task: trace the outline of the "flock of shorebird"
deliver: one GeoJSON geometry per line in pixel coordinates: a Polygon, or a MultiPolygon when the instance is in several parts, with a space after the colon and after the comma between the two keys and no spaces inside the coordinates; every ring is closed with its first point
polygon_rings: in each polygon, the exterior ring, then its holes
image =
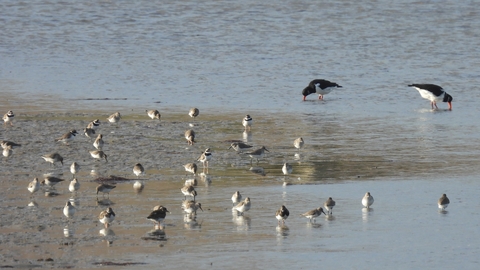
{"type": "MultiPolygon", "coordinates": [[[[431,84],[412,84],[408,85],[418,90],[422,97],[431,101],[432,109],[438,109],[436,101],[448,102],[450,111],[453,98],[439,86],[431,84]]],[[[184,213],[194,218],[198,209],[203,210],[200,203],[196,201],[197,193],[194,188],[195,184],[187,181],[181,189],[184,199],[182,206],[184,213]],[[192,200],[187,200],[187,197],[192,197],[192,200]]],[[[335,83],[325,80],[313,80],[302,92],[304,101],[309,94],[318,93],[321,100],[334,88],[343,87],[335,83]]],[[[312,222],[321,214],[332,215],[335,202],[331,197],[320,207],[301,214],[312,222]]],[[[247,196],[243,201],[240,192],[236,191],[231,198],[233,205],[232,211],[237,211],[237,215],[242,215],[251,208],[251,199],[247,196]]],[[[47,176],[41,183],[37,177],[29,183],[28,190],[33,193],[39,190],[41,184],[52,188],[57,184],[66,180],[51,176],[47,176]]],[[[161,226],[164,219],[169,212],[166,207],[159,205],[154,207],[147,219],[153,221],[155,225],[161,226]]],[[[102,134],[97,134],[93,145],[97,150],[88,151],[93,158],[107,161],[107,155],[101,150],[104,144],[102,134]]],[[[98,219],[106,228],[115,220],[115,212],[109,207],[98,215],[98,219]]],[[[73,162],[70,167],[70,171],[74,176],[69,185],[69,191],[76,192],[81,186],[75,177],[79,169],[78,163],[73,162]]],[[[212,158],[212,151],[208,148],[195,160],[202,163],[204,171],[209,168],[209,162],[212,158]]],[[[100,122],[97,118],[87,125],[84,131],[84,135],[93,139],[100,122]]],[[[0,141],[4,156],[8,157],[12,153],[12,149],[22,145],[9,141],[0,141]]],[[[263,145],[260,149],[244,153],[251,157],[250,163],[255,159],[258,163],[268,149],[263,145]]],[[[290,214],[288,209],[283,205],[276,211],[275,216],[279,223],[283,224],[290,214]]],[[[46,161],[54,165],[59,162],[63,165],[63,157],[57,152],[41,156],[46,161]]],[[[76,130],[72,130],[55,140],[68,145],[78,134],[76,130]]],[[[232,142],[229,148],[242,153],[249,150],[252,146],[242,142],[232,142]]],[[[117,186],[106,184],[99,184],[96,188],[96,193],[108,194],[117,186]]],[[[373,196],[368,191],[360,202],[365,208],[369,208],[374,202],[373,196]]],[[[62,211],[67,218],[73,217],[76,208],[68,201],[62,211]]],[[[188,145],[193,145],[195,141],[195,131],[190,129],[184,132],[188,145]]],[[[247,132],[252,128],[253,120],[249,114],[242,119],[242,124],[247,132]]],[[[14,112],[10,110],[3,117],[4,125],[13,125],[14,112]]],[[[194,161],[184,165],[185,170],[195,176],[198,168],[194,161]]],[[[449,205],[449,200],[444,193],[438,201],[438,206],[442,211],[449,205]]],[[[116,123],[120,121],[122,115],[117,111],[106,119],[111,123],[116,123]]],[[[137,177],[145,173],[143,166],[138,162],[133,168],[133,172],[137,177]]],[[[146,110],[148,117],[160,120],[161,116],[158,110],[146,110]]],[[[290,163],[284,163],[282,169],[284,175],[292,174],[293,169],[290,163]]],[[[301,149],[304,145],[304,140],[300,137],[293,141],[294,148],[301,149]]],[[[188,115],[195,119],[199,114],[198,108],[191,108],[188,115]]],[[[143,183],[137,181],[133,184],[135,189],[143,189],[143,183]]]]}

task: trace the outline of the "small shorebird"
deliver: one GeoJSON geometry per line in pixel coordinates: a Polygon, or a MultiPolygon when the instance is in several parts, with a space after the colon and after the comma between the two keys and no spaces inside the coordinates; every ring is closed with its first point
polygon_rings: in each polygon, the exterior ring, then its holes
{"type": "Polygon", "coordinates": [[[164,220],[166,216],[167,213],[171,213],[165,207],[161,206],[158,207],[158,208],[151,212],[147,219],[152,221],[154,222],[154,226],[158,224],[160,227],[160,225],[164,220]]]}
{"type": "Polygon", "coordinates": [[[189,111],[188,115],[193,118],[195,119],[199,114],[199,109],[197,108],[191,108],[189,111]]]}
{"type": "Polygon", "coordinates": [[[75,214],[75,210],[76,210],[74,206],[72,205],[70,201],[67,201],[67,202],[63,209],[63,213],[67,218],[71,218],[75,214]]]}
{"type": "Polygon", "coordinates": [[[326,214],[321,206],[317,208],[312,210],[300,215],[306,217],[307,219],[308,217],[311,223],[312,219],[313,219],[314,223],[316,218],[316,217],[320,216],[322,212],[325,216],[326,214]]]}
{"type": "Polygon", "coordinates": [[[288,163],[284,163],[283,168],[282,166],[282,171],[284,175],[287,175],[292,173],[293,169],[292,165],[288,163]]]}
{"type": "Polygon", "coordinates": [[[239,191],[237,191],[232,195],[231,199],[233,204],[231,205],[235,205],[237,202],[237,204],[242,200],[242,196],[239,191]]]}
{"type": "Polygon", "coordinates": [[[208,168],[209,163],[210,159],[211,161],[212,155],[210,148],[207,148],[200,156],[197,160],[198,161],[202,162],[203,166],[203,168],[208,168]],[[205,165],[206,163],[206,167],[205,165]]]}
{"type": "Polygon", "coordinates": [[[362,199],[362,204],[365,208],[369,208],[374,202],[374,200],[373,196],[371,196],[370,192],[367,192],[362,199]]]}
{"type": "Polygon", "coordinates": [[[77,162],[73,162],[70,167],[70,171],[72,174],[74,178],[75,176],[75,174],[79,171],[80,167],[80,166],[77,162]]]}
{"type": "Polygon", "coordinates": [[[11,146],[7,146],[7,147],[3,149],[2,154],[4,157],[8,157],[13,154],[12,148],[11,146]]]}
{"type": "Polygon", "coordinates": [[[89,138],[94,138],[95,134],[95,130],[92,128],[86,128],[82,131],[84,131],[84,135],[89,138]]]}
{"type": "Polygon", "coordinates": [[[72,129],[72,130],[60,137],[55,139],[55,141],[64,143],[64,144],[68,145],[68,142],[72,141],[78,133],[77,132],[75,129],[72,129]]]}
{"type": "Polygon", "coordinates": [[[96,130],[99,126],[100,124],[100,120],[98,119],[94,119],[96,120],[91,121],[87,126],[88,129],[92,129],[96,130]]]}
{"type": "Polygon", "coordinates": [[[106,119],[111,123],[116,123],[120,121],[121,117],[120,113],[119,112],[115,112],[115,113],[111,115],[106,119]]]}
{"type": "Polygon", "coordinates": [[[293,145],[294,143],[294,147],[298,149],[299,149],[303,148],[304,144],[304,141],[302,137],[298,137],[300,138],[295,139],[293,145]]]}
{"type": "Polygon", "coordinates": [[[40,183],[38,179],[39,178],[34,178],[33,181],[30,182],[28,186],[28,190],[32,193],[34,193],[40,189],[40,183]]]}
{"type": "Polygon", "coordinates": [[[419,91],[420,94],[422,98],[429,100],[431,103],[432,110],[434,109],[438,109],[436,102],[441,102],[439,101],[446,102],[448,105],[448,109],[452,111],[452,106],[451,102],[453,101],[453,97],[444,91],[443,88],[437,85],[433,84],[410,84],[409,87],[412,87],[419,91]]]}
{"type": "Polygon", "coordinates": [[[147,115],[153,120],[153,119],[157,119],[160,120],[161,116],[161,115],[158,110],[153,110],[153,109],[151,110],[146,110],[147,115]]]}
{"type": "Polygon", "coordinates": [[[343,87],[337,84],[337,83],[322,79],[316,79],[311,81],[307,87],[303,89],[302,93],[303,97],[303,101],[305,101],[307,96],[313,93],[318,93],[319,95],[319,100],[323,100],[324,96],[325,95],[329,93],[334,89],[332,88],[339,88],[343,87]]]}
{"type": "Polygon", "coordinates": [[[193,145],[195,142],[195,133],[194,131],[190,129],[190,130],[185,131],[185,137],[187,141],[188,145],[193,145]]]}
{"type": "Polygon", "coordinates": [[[253,121],[252,117],[249,116],[251,115],[247,115],[243,118],[242,123],[242,124],[245,128],[245,130],[250,130],[252,125],[253,125],[253,121]]]}
{"type": "Polygon", "coordinates": [[[11,150],[12,149],[22,146],[20,145],[22,144],[18,144],[10,141],[4,141],[4,140],[0,142],[0,144],[3,149],[7,149],[9,146],[11,150]]]}
{"type": "Polygon", "coordinates": [[[98,217],[100,222],[104,224],[105,228],[108,228],[110,224],[111,223],[113,222],[115,218],[115,214],[112,208],[110,207],[108,207],[108,208],[100,213],[98,217]]]}
{"type": "Polygon", "coordinates": [[[54,166],[55,163],[60,161],[63,166],[63,158],[60,154],[56,153],[52,153],[42,156],[42,157],[46,162],[50,162],[54,166]]]}
{"type": "Polygon", "coordinates": [[[194,163],[190,163],[183,165],[185,169],[185,171],[193,173],[194,177],[196,175],[197,171],[197,165],[194,163]]]}
{"type": "Polygon", "coordinates": [[[109,194],[115,187],[116,189],[116,186],[107,184],[101,184],[96,187],[96,193],[98,198],[98,193],[101,192],[103,193],[103,197],[107,192],[109,198],[109,194]]]}
{"type": "Polygon", "coordinates": [[[58,178],[57,177],[49,176],[48,177],[44,177],[46,178],[41,182],[41,184],[46,185],[50,187],[54,187],[57,184],[66,180],[58,178]]]}
{"type": "Polygon", "coordinates": [[[445,210],[448,206],[450,202],[446,194],[443,194],[438,201],[438,208],[442,210],[442,211],[445,210]]]}
{"type": "Polygon", "coordinates": [[[243,201],[241,202],[232,208],[238,212],[237,214],[242,215],[247,211],[249,210],[251,206],[251,202],[249,197],[248,197],[243,201]]]}
{"type": "Polygon", "coordinates": [[[283,204],[280,209],[277,210],[275,216],[278,221],[278,223],[282,222],[282,224],[284,224],[286,219],[287,219],[289,215],[289,211],[283,204]]]}
{"type": "Polygon", "coordinates": [[[233,142],[228,149],[233,149],[237,152],[242,152],[242,151],[250,148],[254,146],[252,146],[241,142],[233,142]]]}
{"type": "Polygon", "coordinates": [[[266,146],[262,146],[261,148],[251,152],[247,153],[246,154],[250,156],[251,160],[251,164],[252,163],[252,159],[256,158],[255,159],[257,160],[257,164],[258,164],[260,157],[261,159],[264,155],[265,150],[266,151],[269,152],[269,150],[264,147],[266,146]]]}
{"type": "Polygon", "coordinates": [[[133,172],[137,177],[138,180],[139,175],[144,174],[144,168],[140,163],[136,163],[133,168],[133,172]]]}
{"type": "Polygon", "coordinates": [[[80,184],[76,178],[72,179],[69,185],[69,191],[71,192],[75,192],[80,189],[80,184]]]}
{"type": "Polygon", "coordinates": [[[335,201],[331,198],[333,197],[329,197],[327,201],[324,203],[324,207],[327,211],[329,215],[332,215],[333,213],[333,209],[335,205],[335,201]]]}
{"type": "Polygon", "coordinates": [[[3,117],[4,125],[10,124],[12,127],[13,125],[12,121],[13,123],[14,114],[12,110],[9,110],[3,117]]]}
{"type": "Polygon", "coordinates": [[[196,212],[199,208],[202,212],[203,210],[201,206],[201,203],[190,200],[190,201],[185,200],[185,201],[182,202],[182,208],[185,213],[190,214],[196,214],[196,212]]]}
{"type": "Polygon", "coordinates": [[[186,200],[186,196],[191,196],[193,197],[193,201],[195,201],[195,197],[197,196],[197,193],[192,185],[187,185],[181,188],[181,192],[183,193],[185,197],[184,199],[186,200]]]}
{"type": "Polygon", "coordinates": [[[108,163],[107,156],[103,151],[99,150],[93,150],[89,151],[89,152],[93,158],[100,160],[101,159],[105,159],[106,163],[107,161],[108,163]]]}
{"type": "Polygon", "coordinates": [[[93,144],[94,147],[98,150],[102,150],[104,143],[103,139],[103,135],[101,134],[99,134],[95,140],[93,144]]]}

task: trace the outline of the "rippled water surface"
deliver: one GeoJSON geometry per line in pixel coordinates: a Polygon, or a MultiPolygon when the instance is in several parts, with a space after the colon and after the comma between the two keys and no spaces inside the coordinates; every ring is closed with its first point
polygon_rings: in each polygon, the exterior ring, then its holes
{"type": "Polygon", "coordinates": [[[130,268],[163,265],[172,268],[319,268],[376,269],[449,268],[478,269],[480,245],[471,239],[478,239],[478,179],[479,127],[478,122],[480,25],[479,6],[475,1],[287,1],[264,3],[248,1],[177,1],[169,3],[147,1],[1,1],[0,7],[0,112],[15,111],[14,125],[0,128],[0,138],[23,144],[0,162],[1,212],[0,267],[99,267],[109,262],[125,264],[130,268]],[[211,147],[214,156],[206,177],[197,176],[198,198],[204,209],[195,220],[185,220],[179,205],[183,199],[180,189],[187,178],[182,165],[194,161],[205,148],[211,147]],[[45,189],[30,195],[26,188],[31,179],[50,173],[70,180],[69,164],[79,161],[81,190],[72,196],[63,182],[56,186],[57,196],[45,196],[45,189]],[[406,86],[411,83],[436,83],[454,97],[452,112],[443,102],[436,111],[413,89],[406,86]],[[102,123],[98,132],[104,133],[109,163],[96,162],[89,155],[93,142],[81,132],[88,122],[98,117],[102,123]],[[312,94],[302,103],[301,90],[314,78],[326,78],[342,85],[320,101],[312,94]],[[258,163],[227,149],[232,140],[246,141],[256,147],[265,146],[271,151],[258,163]],[[337,201],[333,216],[319,217],[314,225],[298,215],[321,205],[330,196],[337,201]],[[111,175],[129,178],[119,182],[109,198],[95,195],[96,178],[111,175]],[[252,208],[242,218],[232,214],[230,196],[237,190],[252,199],[252,208]],[[153,224],[145,218],[157,203],[170,209],[162,231],[152,232],[153,224]],[[137,161],[145,166],[144,191],[138,194],[131,188],[136,178],[130,171],[137,161]],[[109,230],[103,230],[96,216],[109,204],[118,215],[109,230]],[[64,156],[64,166],[51,167],[39,156],[55,151],[64,156]],[[81,133],[68,147],[53,140],[74,127],[81,133]],[[283,203],[292,212],[284,227],[279,225],[273,214],[283,203]],[[192,122],[198,143],[188,148],[182,135],[192,122]],[[452,202],[445,213],[437,211],[436,200],[445,192],[452,202]],[[75,203],[78,211],[70,221],[61,212],[68,199],[75,203]],[[372,209],[365,211],[359,202],[367,190],[376,198],[372,209]],[[255,122],[251,132],[244,134],[241,119],[249,113],[255,122]],[[155,108],[163,114],[160,122],[147,119],[144,110],[155,108]],[[124,118],[116,125],[106,123],[106,117],[119,110],[124,118]],[[280,170],[284,161],[293,164],[293,174],[285,177],[280,170]],[[302,136],[307,144],[303,150],[294,150],[293,139],[302,136]],[[200,116],[193,121],[186,113],[193,106],[200,108],[200,116]]]}

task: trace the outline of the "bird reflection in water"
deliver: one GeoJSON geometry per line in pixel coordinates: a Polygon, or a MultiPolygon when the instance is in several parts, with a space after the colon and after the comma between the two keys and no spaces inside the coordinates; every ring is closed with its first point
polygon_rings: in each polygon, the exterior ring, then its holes
{"type": "Polygon", "coordinates": [[[265,171],[263,167],[258,167],[259,166],[255,167],[250,167],[249,171],[255,174],[263,176],[267,176],[266,175],[265,171]]]}
{"type": "Polygon", "coordinates": [[[204,184],[206,188],[207,187],[210,186],[211,182],[212,182],[211,177],[209,174],[202,173],[200,174],[201,180],[204,184]]]}
{"type": "Polygon", "coordinates": [[[105,198],[100,200],[99,198],[96,198],[96,205],[99,206],[109,206],[114,204],[114,202],[112,202],[109,198],[105,198]]]}

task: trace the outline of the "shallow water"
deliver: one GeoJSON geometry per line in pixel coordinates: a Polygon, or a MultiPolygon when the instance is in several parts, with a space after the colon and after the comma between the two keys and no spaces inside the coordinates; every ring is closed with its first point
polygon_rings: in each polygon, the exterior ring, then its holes
{"type": "Polygon", "coordinates": [[[478,268],[478,229],[478,159],[479,145],[478,75],[480,71],[478,56],[480,27],[479,6],[473,1],[394,1],[319,2],[287,1],[277,5],[248,1],[230,1],[157,3],[149,1],[119,2],[38,1],[34,2],[3,1],[0,5],[0,55],[1,109],[16,112],[14,126],[0,128],[0,139],[22,143],[0,166],[1,222],[1,266],[99,268],[102,262],[132,263],[129,268],[164,264],[170,268],[238,268],[247,266],[251,268],[406,268],[478,268]],[[183,197],[179,190],[187,178],[182,165],[194,161],[207,146],[214,154],[206,181],[198,176],[198,198],[205,212],[199,212],[196,221],[185,221],[180,206],[183,197]],[[80,163],[80,192],[71,196],[66,182],[56,185],[57,196],[47,198],[43,190],[31,196],[25,188],[32,179],[51,172],[69,180],[68,166],[74,161],[80,163]],[[81,134],[67,147],[53,140],[74,127],[80,133],[88,122],[99,117],[109,163],[95,161],[89,156],[93,141],[81,134]],[[406,84],[423,82],[441,84],[454,98],[452,111],[445,111],[446,104],[439,104],[440,110],[431,112],[429,103],[406,84]],[[163,241],[143,240],[154,227],[146,218],[156,204],[164,204],[172,213],[167,216],[163,241]],[[325,78],[343,85],[320,101],[313,94],[302,103],[301,91],[313,78],[325,78]],[[231,140],[245,140],[256,147],[265,146],[271,151],[258,163],[227,149],[231,140]],[[338,202],[332,217],[319,217],[314,225],[298,215],[321,205],[330,195],[338,202]],[[95,195],[95,177],[122,176],[131,180],[119,183],[108,199],[95,195]],[[230,196],[237,190],[252,199],[252,209],[242,217],[232,216],[230,196]],[[136,178],[131,171],[137,161],[146,167],[143,192],[137,195],[131,186],[136,178]],[[118,216],[106,233],[96,217],[109,203],[118,216]],[[52,167],[39,156],[57,151],[65,158],[63,167],[52,167]],[[292,213],[284,227],[278,226],[274,213],[284,203],[292,213]],[[78,211],[70,222],[61,213],[67,200],[75,202],[78,211]],[[367,190],[376,198],[371,211],[363,212],[360,201],[367,190]],[[198,143],[188,148],[183,134],[193,122],[198,143]],[[445,192],[452,202],[445,213],[437,211],[436,200],[445,192]],[[245,135],[240,121],[248,112],[256,121],[250,133],[245,135]],[[124,117],[118,125],[106,124],[106,117],[118,110],[124,117]],[[163,117],[160,122],[147,119],[145,109],[159,109],[163,117]],[[280,169],[285,160],[293,164],[293,174],[285,178],[280,169]],[[303,136],[307,147],[298,151],[293,148],[293,139],[303,136]],[[194,121],[186,115],[191,106],[199,107],[201,115],[194,121]]]}

